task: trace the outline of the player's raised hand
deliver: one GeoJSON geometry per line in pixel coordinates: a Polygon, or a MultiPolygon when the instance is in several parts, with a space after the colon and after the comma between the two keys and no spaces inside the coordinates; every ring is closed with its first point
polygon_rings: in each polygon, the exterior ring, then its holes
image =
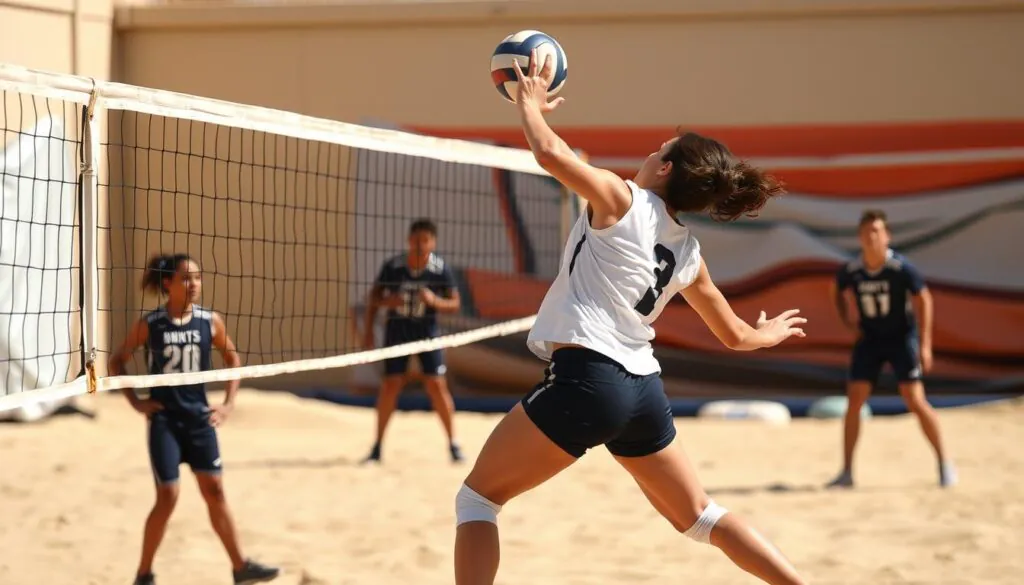
{"type": "Polygon", "coordinates": [[[761,311],[755,328],[764,335],[766,343],[765,347],[772,347],[793,336],[800,337],[806,336],[800,325],[807,322],[806,318],[798,317],[799,309],[791,309],[784,312],[772,319],[768,320],[765,311],[761,311]]]}
{"type": "Polygon", "coordinates": [[[517,61],[513,61],[513,67],[517,76],[517,91],[516,102],[520,107],[535,106],[543,113],[551,112],[565,101],[560,97],[548,102],[547,91],[554,77],[554,60],[550,54],[546,56],[542,67],[538,70],[538,58],[536,49],[532,49],[531,53],[530,62],[527,73],[524,75],[517,61]]]}

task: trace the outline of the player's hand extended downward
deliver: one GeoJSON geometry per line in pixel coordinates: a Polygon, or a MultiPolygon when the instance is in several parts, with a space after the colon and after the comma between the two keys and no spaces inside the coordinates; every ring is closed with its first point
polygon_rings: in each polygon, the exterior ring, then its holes
{"type": "Polygon", "coordinates": [[[792,336],[801,337],[806,337],[803,329],[799,326],[807,322],[806,318],[795,316],[799,313],[799,309],[791,309],[784,312],[769,321],[762,310],[756,324],[756,329],[766,337],[766,347],[773,347],[792,336]]]}
{"type": "Polygon", "coordinates": [[[560,97],[548,102],[547,90],[550,86],[554,76],[554,64],[551,54],[547,55],[544,61],[543,66],[538,73],[538,63],[537,50],[532,49],[528,71],[524,76],[517,60],[512,63],[517,76],[517,90],[516,103],[522,107],[529,106],[536,106],[543,113],[551,112],[565,101],[560,97]]]}

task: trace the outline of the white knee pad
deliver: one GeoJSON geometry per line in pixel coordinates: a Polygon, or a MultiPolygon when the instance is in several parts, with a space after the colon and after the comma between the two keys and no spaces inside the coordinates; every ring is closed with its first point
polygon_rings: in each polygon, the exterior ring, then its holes
{"type": "Polygon", "coordinates": [[[710,500],[708,504],[696,521],[683,535],[703,544],[710,544],[710,537],[712,529],[716,524],[727,512],[725,508],[710,500]]]}
{"type": "Polygon", "coordinates": [[[489,522],[493,524],[497,524],[497,514],[501,511],[501,506],[494,503],[485,498],[467,486],[463,483],[456,497],[456,526],[469,522],[480,521],[489,522]]]}

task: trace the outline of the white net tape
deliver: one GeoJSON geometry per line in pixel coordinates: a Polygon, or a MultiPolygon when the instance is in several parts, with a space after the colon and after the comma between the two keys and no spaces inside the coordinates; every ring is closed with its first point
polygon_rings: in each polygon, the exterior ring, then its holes
{"type": "MultiPolygon", "coordinates": [[[[0,64],[0,91],[88,106],[94,115],[82,139],[86,157],[102,168],[116,143],[103,141],[113,126],[104,126],[113,111],[138,113],[133,123],[156,120],[205,125],[218,134],[235,140],[234,130],[388,154],[508,171],[528,175],[547,176],[528,151],[457,140],[441,139],[319,119],[293,113],[71,76],[46,73],[0,64]]],[[[196,372],[92,378],[84,373],[66,383],[55,383],[42,388],[8,389],[7,395],[0,395],[0,412],[36,403],[62,400],[87,392],[225,381],[242,378],[257,378],[365,364],[389,358],[469,344],[494,337],[520,333],[532,327],[533,315],[515,318],[473,319],[471,328],[429,339],[364,351],[354,351],[352,344],[338,345],[336,354],[325,355],[322,347],[300,359],[277,359],[270,363],[255,363],[235,368],[196,372]]],[[[124,192],[129,180],[113,176],[105,179],[84,173],[81,177],[86,202],[81,213],[83,259],[82,263],[85,297],[81,313],[85,360],[95,359],[101,373],[109,350],[120,342],[123,333],[104,340],[96,322],[104,309],[97,293],[101,281],[122,267],[97,265],[112,262],[97,255],[99,232],[118,228],[96,220],[97,188],[107,184],[112,197],[117,186],[124,192]]],[[[172,236],[183,235],[195,239],[198,228],[176,228],[172,236]]],[[[561,241],[549,251],[556,270],[561,241]]],[[[170,232],[170,227],[146,225],[144,230],[170,232]]],[[[118,147],[154,151],[153,145],[124,147],[122,142],[118,147]]],[[[219,162],[217,152],[206,154],[212,165],[219,162]]],[[[140,316],[136,306],[135,316],[127,311],[130,321],[140,316]]],[[[274,167],[274,161],[267,161],[265,167],[274,167]]],[[[397,192],[409,185],[397,184],[397,192]]],[[[458,183],[455,190],[468,188],[458,183]]],[[[10,122],[0,119],[0,127],[10,122]]],[[[377,164],[364,160],[359,164],[377,164]]]]}

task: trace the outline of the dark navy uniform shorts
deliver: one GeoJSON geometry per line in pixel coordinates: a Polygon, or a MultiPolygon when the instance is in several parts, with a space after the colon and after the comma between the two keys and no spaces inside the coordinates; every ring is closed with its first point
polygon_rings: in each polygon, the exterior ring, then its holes
{"type": "Polygon", "coordinates": [[[174,482],[179,479],[179,468],[182,463],[188,464],[195,473],[221,473],[221,461],[216,430],[204,419],[169,416],[164,412],[157,412],[149,418],[148,443],[152,468],[157,481],[161,484],[174,482]]]}
{"type": "MultiPolygon", "coordinates": [[[[422,373],[429,376],[437,376],[444,375],[446,368],[441,350],[435,350],[418,354],[414,354],[419,359],[422,373]]],[[[410,355],[400,356],[400,357],[385,359],[385,372],[388,376],[405,374],[407,370],[410,355]]]]}
{"type": "Polygon", "coordinates": [[[544,380],[522,399],[521,403],[530,419],[547,437],[572,456],[580,457],[589,449],[603,444],[614,456],[639,457],[655,453],[670,445],[676,434],[671,408],[658,373],[640,376],[628,372],[615,360],[586,348],[564,347],[554,352],[544,380]]]}
{"type": "Polygon", "coordinates": [[[899,382],[907,382],[921,379],[919,339],[914,335],[903,338],[889,339],[860,338],[853,347],[849,376],[850,381],[863,381],[875,383],[886,363],[890,364],[896,377],[899,382]]]}
{"type": "MultiPolygon", "coordinates": [[[[432,328],[422,331],[406,327],[396,324],[388,323],[385,332],[385,347],[432,338],[436,335],[436,330],[432,328]]],[[[422,373],[428,376],[437,376],[444,375],[446,371],[442,351],[441,349],[414,354],[419,360],[422,373]]],[[[385,374],[389,376],[406,374],[410,355],[405,355],[394,358],[385,359],[385,374]]]]}

